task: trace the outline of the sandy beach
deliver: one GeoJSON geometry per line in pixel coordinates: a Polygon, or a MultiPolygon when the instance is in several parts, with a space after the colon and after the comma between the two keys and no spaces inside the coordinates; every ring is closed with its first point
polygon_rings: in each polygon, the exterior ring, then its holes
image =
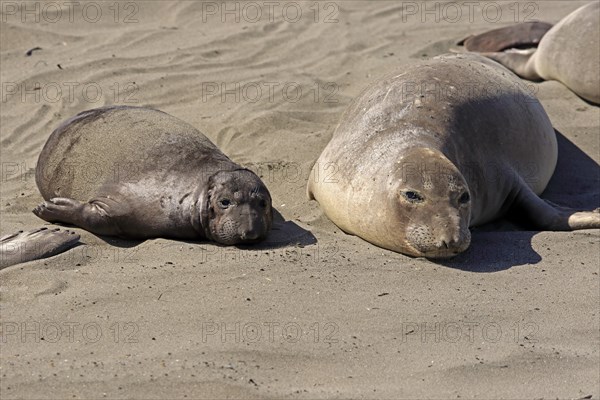
{"type": "MultiPolygon", "coordinates": [[[[140,242],[97,236],[76,227],[82,245],[56,256],[0,270],[0,398],[5,399],[235,399],[242,398],[355,399],[598,399],[600,395],[600,231],[540,232],[503,220],[474,230],[470,249],[451,260],[435,262],[387,251],[340,231],[305,194],[310,170],[332,134],[345,107],[370,82],[401,67],[447,52],[467,35],[531,19],[555,23],[586,2],[572,1],[502,2],[309,2],[195,2],[191,1],[57,2],[2,1],[0,35],[1,235],[46,224],[30,211],[43,200],[35,184],[35,164],[45,141],[60,122],[84,110],[114,104],[154,107],[184,120],[208,136],[231,159],[255,171],[270,189],[278,221],[265,243],[243,248],[161,239],[140,242]]],[[[560,163],[543,197],[564,206],[592,209],[600,205],[600,108],[582,100],[557,81],[528,83],[546,110],[558,135],[560,163]]]]}

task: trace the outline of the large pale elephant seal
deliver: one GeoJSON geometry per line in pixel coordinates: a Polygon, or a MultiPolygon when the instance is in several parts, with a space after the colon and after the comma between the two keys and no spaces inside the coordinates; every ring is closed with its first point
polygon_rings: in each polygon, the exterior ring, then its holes
{"type": "Polygon", "coordinates": [[[544,27],[538,23],[527,23],[499,29],[469,38],[464,42],[466,50],[479,52],[501,63],[522,77],[531,80],[555,80],[560,81],[579,96],[593,103],[600,104],[600,1],[595,1],[575,10],[555,25],[544,34],[544,27]],[[535,51],[510,50],[501,51],[510,46],[523,47],[529,45],[538,47],[535,51]],[[537,29],[529,30],[534,25],[537,29]]]}
{"type": "Polygon", "coordinates": [[[473,53],[442,56],[408,67],[369,86],[351,104],[344,113],[331,139],[314,166],[308,184],[309,198],[317,200],[327,216],[344,231],[358,236],[381,247],[414,256],[437,258],[449,257],[464,251],[470,244],[469,226],[476,226],[500,217],[508,211],[519,211],[541,230],[568,230],[600,227],[600,214],[596,212],[577,212],[553,206],[538,197],[552,176],[557,160],[557,142],[552,125],[540,103],[527,91],[522,89],[518,77],[497,63],[473,53]]]}
{"type": "Polygon", "coordinates": [[[257,175],[233,162],[202,134],[190,125],[163,112],[148,108],[118,106],[102,108],[83,112],[65,122],[54,131],[41,152],[36,169],[36,182],[45,201],[32,211],[46,221],[73,224],[96,234],[135,238],[167,237],[185,239],[209,239],[227,245],[256,242],[265,238],[272,224],[271,198],[268,190],[257,175]]]}

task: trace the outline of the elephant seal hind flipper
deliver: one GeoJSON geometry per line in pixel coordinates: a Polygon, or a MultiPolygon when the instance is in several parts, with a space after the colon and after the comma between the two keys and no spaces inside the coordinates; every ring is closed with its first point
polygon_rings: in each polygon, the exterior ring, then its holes
{"type": "Polygon", "coordinates": [[[537,22],[527,22],[496,29],[479,34],[470,36],[457,43],[464,46],[466,50],[473,52],[500,52],[510,48],[536,47],[544,35],[551,29],[553,25],[548,23],[535,21],[537,22]]]}
{"type": "Polygon", "coordinates": [[[500,51],[496,50],[481,50],[483,55],[500,63],[525,79],[536,80],[541,79],[559,81],[580,97],[595,104],[600,104],[600,75],[598,71],[600,63],[600,30],[598,22],[600,18],[600,1],[594,1],[577,9],[562,19],[555,25],[542,37],[536,50],[530,54],[515,50],[500,51]]]}
{"type": "Polygon", "coordinates": [[[78,242],[80,238],[79,234],[67,229],[42,227],[28,231],[22,231],[4,236],[0,240],[0,268],[4,268],[13,265],[41,258],[49,257],[63,252],[74,246],[78,242]]]}
{"type": "Polygon", "coordinates": [[[511,208],[512,213],[527,220],[535,227],[542,230],[553,231],[568,231],[588,229],[600,228],[600,208],[590,211],[583,211],[557,205],[549,201],[540,198],[524,184],[515,196],[515,200],[511,208]]]}

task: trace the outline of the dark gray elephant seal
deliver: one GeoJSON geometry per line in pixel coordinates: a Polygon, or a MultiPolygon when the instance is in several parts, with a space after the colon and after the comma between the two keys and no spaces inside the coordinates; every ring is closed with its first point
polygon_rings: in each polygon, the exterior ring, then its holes
{"type": "Polygon", "coordinates": [[[315,164],[308,185],[309,197],[318,201],[327,216],[343,230],[384,248],[414,256],[441,258],[453,256],[467,249],[470,243],[469,226],[480,225],[502,216],[508,211],[520,211],[542,230],[568,230],[600,227],[600,214],[596,212],[577,212],[556,207],[539,198],[552,175],[557,161],[557,142],[552,125],[540,103],[528,92],[522,89],[518,77],[497,63],[475,54],[441,56],[403,69],[372,84],[355,99],[343,114],[331,140],[315,164]]]}
{"type": "Polygon", "coordinates": [[[13,265],[41,258],[49,257],[60,253],[74,246],[79,241],[80,236],[71,230],[56,228],[43,227],[27,231],[22,231],[4,236],[0,238],[0,269],[13,265]]]}
{"type": "Polygon", "coordinates": [[[465,40],[466,50],[481,52],[486,56],[499,62],[525,79],[536,80],[556,80],[561,82],[579,96],[593,103],[600,104],[600,34],[600,2],[595,1],[577,9],[560,21],[545,33],[541,30],[542,35],[541,40],[526,29],[530,23],[521,24],[481,34],[465,40]],[[510,50],[502,51],[510,41],[513,46],[535,45],[539,42],[535,51],[510,50]],[[512,41],[505,39],[511,37],[512,41]]]}
{"type": "Polygon", "coordinates": [[[166,237],[184,239],[208,239],[227,245],[256,242],[265,238],[272,225],[271,197],[268,190],[257,175],[233,162],[201,133],[186,123],[163,112],[148,108],[118,106],[96,109],[83,112],[65,122],[54,131],[41,152],[36,169],[36,182],[45,201],[32,211],[46,221],[73,224],[96,234],[135,238],[166,237]]]}

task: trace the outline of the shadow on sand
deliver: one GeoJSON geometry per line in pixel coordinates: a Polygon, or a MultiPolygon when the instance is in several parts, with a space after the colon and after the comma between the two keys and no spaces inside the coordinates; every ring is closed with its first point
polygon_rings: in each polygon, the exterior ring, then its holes
{"type": "MultiPolygon", "coordinates": [[[[262,242],[250,245],[225,246],[218,243],[204,240],[203,241],[181,240],[174,239],[166,247],[179,245],[183,243],[193,245],[204,244],[213,245],[217,247],[230,247],[249,250],[269,250],[292,246],[304,246],[316,244],[317,240],[311,232],[302,228],[292,221],[286,221],[283,217],[277,210],[273,209],[273,226],[266,239],[262,242]]],[[[146,240],[138,240],[124,239],[113,237],[95,235],[100,239],[112,246],[124,249],[135,248],[146,240]]]]}
{"type": "MultiPolygon", "coordinates": [[[[449,267],[472,272],[494,272],[507,269],[514,266],[526,264],[535,264],[541,261],[541,257],[531,246],[532,239],[538,232],[525,225],[518,223],[509,214],[507,218],[473,229],[471,246],[467,251],[450,260],[438,263],[449,267]]],[[[556,169],[546,189],[541,197],[559,205],[581,210],[592,210],[600,206],[600,166],[567,138],[555,129],[558,145],[558,161],[556,169]]]]}

